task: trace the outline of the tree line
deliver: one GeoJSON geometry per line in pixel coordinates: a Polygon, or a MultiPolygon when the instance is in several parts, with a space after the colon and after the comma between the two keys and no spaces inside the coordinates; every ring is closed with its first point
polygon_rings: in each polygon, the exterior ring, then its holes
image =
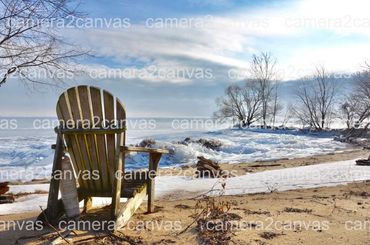
{"type": "Polygon", "coordinates": [[[370,125],[369,121],[370,117],[370,67],[367,63],[362,71],[353,74],[351,83],[352,89],[343,89],[335,78],[335,74],[329,73],[324,66],[318,66],[311,75],[301,79],[297,83],[291,94],[294,99],[294,103],[283,106],[282,99],[279,90],[281,83],[278,79],[278,75],[276,67],[277,60],[269,53],[262,53],[258,55],[253,55],[249,69],[249,76],[243,83],[229,85],[225,90],[225,94],[216,100],[218,109],[213,115],[219,119],[229,119],[236,120],[241,127],[248,127],[252,125],[258,125],[264,128],[276,128],[277,116],[281,116],[280,125],[284,125],[288,121],[293,118],[299,121],[302,126],[315,130],[323,130],[329,128],[334,119],[338,119],[345,123],[347,128],[354,128],[363,127],[367,129],[370,125]]]}

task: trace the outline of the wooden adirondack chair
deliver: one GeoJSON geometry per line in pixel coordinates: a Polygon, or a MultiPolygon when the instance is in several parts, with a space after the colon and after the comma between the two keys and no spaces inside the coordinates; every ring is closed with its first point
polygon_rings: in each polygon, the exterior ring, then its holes
{"type": "MultiPolygon", "coordinates": [[[[78,195],[79,201],[84,200],[84,210],[88,210],[91,206],[93,197],[112,197],[111,214],[112,219],[116,221],[116,228],[124,226],[145,198],[148,197],[148,204],[147,208],[149,213],[153,211],[154,191],[154,179],[161,155],[169,152],[165,150],[139,147],[125,147],[126,129],[126,114],[125,109],[119,99],[114,97],[108,92],[95,87],[85,86],[71,87],[60,96],[57,105],[57,115],[62,125],[56,128],[57,138],[56,145],[53,146],[55,153],[53,165],[53,175],[56,171],[61,169],[61,160],[64,153],[69,153],[75,172],[82,171],[99,171],[99,179],[84,180],[81,176],[77,179],[78,183],[78,195]],[[149,154],[149,162],[148,171],[141,171],[140,174],[125,172],[124,155],[128,152],[145,152],[149,154]],[[122,173],[133,178],[116,178],[115,173],[122,173]],[[128,198],[128,201],[121,205],[120,197],[128,198]],[[86,122],[93,122],[93,126],[86,127],[86,122]]],[[[39,218],[52,224],[57,222],[64,213],[63,202],[58,198],[59,186],[59,179],[51,178],[47,208],[40,214],[39,218]]]]}

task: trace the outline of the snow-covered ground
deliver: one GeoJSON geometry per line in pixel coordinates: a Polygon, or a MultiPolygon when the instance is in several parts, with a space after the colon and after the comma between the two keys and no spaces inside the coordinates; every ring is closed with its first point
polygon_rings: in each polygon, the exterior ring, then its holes
{"type": "MultiPolygon", "coordinates": [[[[216,125],[208,127],[194,126],[187,128],[177,119],[155,119],[155,127],[147,129],[129,129],[127,133],[127,144],[138,144],[141,140],[150,138],[156,141],[155,147],[172,149],[174,154],[163,156],[160,167],[167,167],[196,162],[197,156],[203,156],[222,163],[250,162],[260,160],[301,157],[344,150],[350,146],[340,142],[333,141],[333,135],[305,134],[299,131],[267,130],[250,129],[244,130],[226,128],[222,125],[216,125]],[[178,143],[188,137],[194,140],[203,139],[214,139],[220,141],[223,145],[217,150],[211,150],[198,143],[191,143],[187,145],[178,143]]],[[[50,148],[51,144],[55,143],[55,135],[52,128],[46,129],[38,129],[34,127],[35,119],[28,118],[19,120],[19,125],[18,129],[0,130],[0,181],[13,180],[25,181],[50,177],[53,152],[50,148]]],[[[147,165],[148,160],[146,154],[138,154],[129,157],[126,161],[126,168],[141,168],[147,165]]],[[[192,123],[190,119],[184,122],[192,123]]],[[[200,120],[201,124],[207,120],[200,120]]]]}
{"type": "MultiPolygon", "coordinates": [[[[370,180],[370,167],[362,166],[356,166],[353,159],[348,161],[339,161],[330,163],[268,171],[248,174],[232,178],[226,180],[225,195],[236,195],[249,193],[266,192],[274,190],[279,191],[338,185],[357,181],[370,180]]],[[[213,188],[216,189],[221,189],[221,183],[219,179],[194,179],[189,177],[171,176],[159,176],[156,181],[156,197],[159,198],[166,196],[179,199],[189,197],[193,197],[207,192],[213,188]]],[[[17,199],[17,202],[12,204],[1,204],[0,215],[40,210],[39,206],[46,207],[47,201],[47,194],[41,194],[39,195],[30,195],[17,199]]],[[[16,193],[23,192],[33,192],[37,190],[48,190],[48,184],[24,185],[11,186],[10,192],[16,193]]],[[[106,198],[94,198],[94,206],[108,205],[111,201],[106,198]]],[[[213,194],[219,193],[217,191],[213,194]]]]}

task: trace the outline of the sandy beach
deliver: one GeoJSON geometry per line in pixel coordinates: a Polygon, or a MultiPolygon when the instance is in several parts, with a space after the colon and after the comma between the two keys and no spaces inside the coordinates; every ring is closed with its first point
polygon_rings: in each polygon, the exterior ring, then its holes
{"type": "MultiPolygon", "coordinates": [[[[286,191],[278,191],[272,190],[268,193],[257,193],[241,195],[222,195],[211,199],[218,203],[227,203],[228,209],[231,218],[228,222],[233,225],[232,233],[230,237],[232,244],[290,244],[294,243],[305,244],[319,244],[324,241],[328,244],[366,244],[369,238],[370,224],[368,220],[370,204],[369,200],[370,192],[370,183],[364,181],[355,183],[330,187],[324,187],[286,191]]],[[[75,244],[101,244],[109,241],[114,245],[115,236],[122,237],[127,240],[127,244],[197,244],[199,240],[196,218],[200,203],[206,200],[201,196],[187,196],[182,198],[178,195],[166,195],[155,201],[155,212],[147,215],[145,201],[135,214],[128,225],[109,237],[106,232],[78,231],[70,236],[75,244]]],[[[223,169],[236,170],[241,174],[310,165],[345,160],[363,158],[368,156],[369,150],[355,149],[328,155],[321,155],[302,158],[239,164],[221,164],[223,169]]],[[[25,226],[30,224],[40,212],[28,212],[0,216],[2,224],[0,235],[0,244],[46,244],[59,236],[53,229],[31,230],[16,228],[21,220],[25,226]]],[[[91,210],[86,214],[82,215],[81,221],[103,220],[107,216],[107,209],[99,208],[91,210]]],[[[162,168],[163,173],[170,173],[162,168]]],[[[184,169],[193,169],[189,166],[184,169]]],[[[174,173],[180,170],[174,169],[174,173]]]]}

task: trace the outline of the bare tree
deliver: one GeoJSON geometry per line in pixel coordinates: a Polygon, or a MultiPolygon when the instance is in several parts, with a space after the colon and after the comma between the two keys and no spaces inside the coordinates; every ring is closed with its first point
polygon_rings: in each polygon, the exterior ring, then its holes
{"type": "Polygon", "coordinates": [[[277,116],[279,112],[283,110],[283,108],[282,104],[279,103],[279,95],[278,93],[279,85],[277,81],[275,81],[273,87],[272,100],[272,104],[270,107],[272,117],[271,122],[272,120],[272,128],[276,127],[275,126],[276,120],[276,116],[277,116]]]}
{"type": "Polygon", "coordinates": [[[245,109],[246,113],[245,123],[248,128],[251,124],[260,119],[261,115],[262,101],[262,97],[260,91],[258,87],[258,82],[254,80],[247,80],[244,87],[243,92],[244,103],[246,110],[245,109]]]}
{"type": "Polygon", "coordinates": [[[263,52],[259,55],[253,55],[252,62],[250,69],[251,78],[258,83],[259,91],[261,97],[262,105],[261,113],[263,126],[266,128],[267,126],[267,120],[269,107],[269,103],[271,102],[272,95],[274,88],[274,80],[276,80],[276,69],[275,71],[276,59],[269,53],[265,53],[263,52]]]}
{"type": "Polygon", "coordinates": [[[355,78],[355,88],[353,96],[352,94],[352,99],[353,101],[357,101],[355,109],[356,115],[356,119],[358,120],[359,124],[362,124],[365,120],[370,118],[370,67],[367,67],[365,71],[362,72],[357,74],[355,78]]]}
{"type": "Polygon", "coordinates": [[[284,127],[286,127],[289,122],[292,118],[294,113],[293,105],[291,104],[287,104],[289,105],[285,106],[285,111],[283,116],[282,125],[284,127]]]}
{"type": "Polygon", "coordinates": [[[267,128],[267,120],[270,115],[272,115],[272,124],[275,124],[276,115],[281,110],[281,106],[278,101],[278,84],[276,80],[276,73],[275,69],[276,61],[269,53],[262,53],[259,55],[253,55],[250,71],[250,76],[242,87],[234,85],[229,86],[226,90],[224,97],[217,99],[217,102],[219,109],[214,115],[218,118],[230,118],[237,119],[244,126],[249,126],[258,120],[262,119],[264,128],[267,128]]]}
{"type": "Polygon", "coordinates": [[[334,112],[335,100],[338,93],[338,87],[330,77],[325,68],[322,66],[316,68],[316,72],[310,79],[303,81],[296,91],[296,95],[298,99],[297,104],[294,109],[296,116],[303,122],[307,124],[311,127],[317,130],[321,130],[328,126],[330,123],[334,112]]]}
{"type": "Polygon", "coordinates": [[[252,80],[247,80],[243,87],[236,85],[230,85],[225,91],[225,96],[221,98],[217,99],[217,102],[219,109],[215,114],[216,119],[217,118],[223,119],[227,118],[234,119],[238,120],[240,126],[249,126],[253,123],[260,118],[260,114],[262,102],[258,87],[256,81],[252,80]]]}
{"type": "Polygon", "coordinates": [[[353,100],[351,97],[353,96],[349,97],[345,102],[340,105],[340,112],[342,116],[342,117],[345,121],[347,128],[348,129],[353,128],[355,123],[356,117],[356,113],[357,107],[356,109],[357,104],[357,100],[353,100]]]}
{"type": "MultiPolygon", "coordinates": [[[[345,101],[341,106],[341,111],[342,115],[346,121],[347,127],[350,128],[354,127],[356,123],[359,126],[364,123],[364,121],[370,118],[370,68],[368,65],[364,71],[357,73],[354,78],[354,88],[352,93],[347,97],[345,101]]],[[[365,127],[369,127],[366,124],[365,127]]]]}
{"type": "Polygon", "coordinates": [[[71,0],[0,0],[0,86],[8,81],[9,76],[14,75],[18,75],[26,81],[37,83],[55,84],[58,79],[53,75],[54,83],[47,83],[36,77],[34,71],[42,71],[46,74],[51,74],[56,71],[70,72],[72,73],[78,70],[69,64],[75,58],[87,53],[79,48],[75,48],[72,44],[66,42],[58,32],[54,25],[56,23],[62,23],[70,17],[82,16],[76,10],[79,5],[78,2],[71,0]]]}
{"type": "Polygon", "coordinates": [[[231,85],[226,88],[225,92],[225,96],[217,99],[216,102],[219,108],[219,110],[214,114],[216,118],[223,119],[227,118],[234,119],[238,120],[240,122],[244,122],[245,118],[245,110],[243,104],[243,98],[242,89],[237,85],[231,85]]]}

